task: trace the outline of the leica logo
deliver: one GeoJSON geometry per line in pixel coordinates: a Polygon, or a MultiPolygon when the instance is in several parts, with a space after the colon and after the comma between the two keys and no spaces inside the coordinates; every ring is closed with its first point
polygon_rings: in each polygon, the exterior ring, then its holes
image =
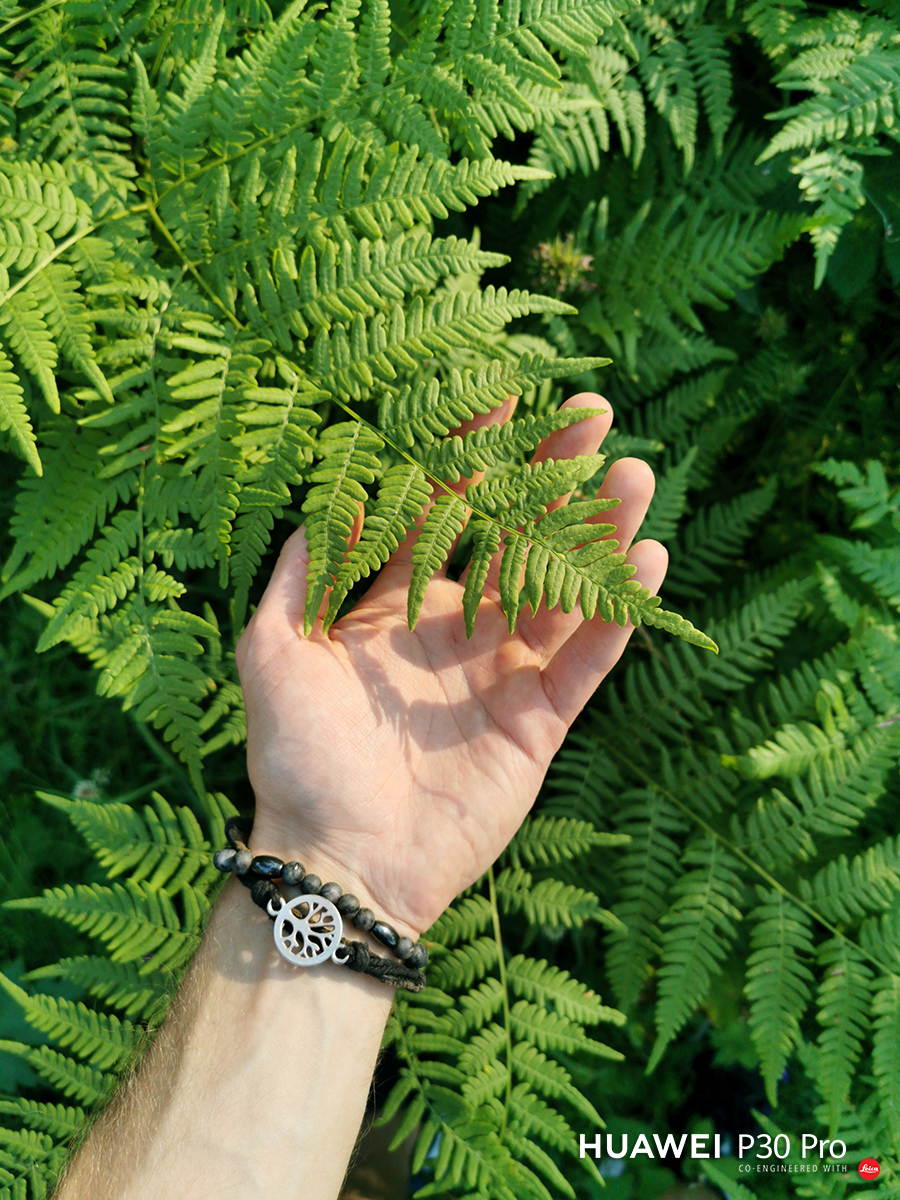
{"type": "Polygon", "coordinates": [[[860,1162],[858,1168],[859,1175],[865,1179],[873,1179],[877,1178],[880,1172],[880,1166],[878,1162],[871,1157],[860,1162]]]}

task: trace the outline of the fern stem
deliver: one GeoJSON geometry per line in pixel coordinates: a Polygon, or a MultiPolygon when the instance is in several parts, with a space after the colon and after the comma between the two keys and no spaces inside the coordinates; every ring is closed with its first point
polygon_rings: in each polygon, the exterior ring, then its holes
{"type": "Polygon", "coordinates": [[[241,330],[245,328],[235,315],[231,313],[197,269],[195,265],[189,260],[165,224],[159,216],[154,204],[147,203],[144,207],[163,236],[178,256],[184,266],[192,275],[198,284],[214,303],[235,326],[241,330]]]}
{"type": "Polygon", "coordinates": [[[97,226],[92,224],[83,228],[55,246],[52,252],[37,265],[24,275],[0,297],[0,307],[4,304],[37,276],[55,259],[73,245],[96,230],[97,226]]]}
{"type": "Polygon", "coordinates": [[[0,37],[11,29],[23,21],[34,18],[44,12],[65,2],[65,0],[46,0],[46,2],[35,8],[21,14],[0,27],[0,37]]]}
{"type": "Polygon", "coordinates": [[[511,1017],[509,1001],[509,994],[501,926],[496,891],[494,871],[491,865],[487,873],[493,930],[497,948],[499,973],[502,991],[505,1035],[507,1076],[504,1101],[503,1122],[500,1137],[507,1126],[512,1082],[512,1048],[511,1017]]]}
{"type": "Polygon", "coordinates": [[[876,971],[900,982],[900,976],[886,970],[883,962],[865,950],[860,944],[827,920],[811,905],[783,885],[744,850],[719,832],[715,827],[698,815],[673,792],[661,784],[652,774],[640,767],[624,753],[602,736],[596,735],[597,741],[624,765],[662,795],[706,833],[742,861],[761,877],[770,887],[795,904],[823,927],[836,939],[854,946],[865,959],[875,967],[876,971]]]}

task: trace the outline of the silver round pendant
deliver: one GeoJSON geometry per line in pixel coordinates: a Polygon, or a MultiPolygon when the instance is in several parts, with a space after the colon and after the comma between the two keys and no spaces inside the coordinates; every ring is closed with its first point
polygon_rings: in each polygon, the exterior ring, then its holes
{"type": "Polygon", "coordinates": [[[332,958],[341,949],[342,919],[335,905],[318,895],[302,895],[288,902],[283,902],[276,911],[274,927],[275,946],[285,959],[295,965],[312,966],[332,958]]]}

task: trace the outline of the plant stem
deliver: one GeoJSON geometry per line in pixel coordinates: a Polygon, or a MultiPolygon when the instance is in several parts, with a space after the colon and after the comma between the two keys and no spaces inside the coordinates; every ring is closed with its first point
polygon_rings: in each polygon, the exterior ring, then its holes
{"type": "Polygon", "coordinates": [[[499,973],[502,991],[506,1048],[507,1077],[504,1102],[503,1122],[500,1134],[507,1128],[511,1091],[512,1073],[512,1043],[510,1007],[504,950],[493,866],[490,866],[487,873],[493,930],[497,948],[499,973]]]}

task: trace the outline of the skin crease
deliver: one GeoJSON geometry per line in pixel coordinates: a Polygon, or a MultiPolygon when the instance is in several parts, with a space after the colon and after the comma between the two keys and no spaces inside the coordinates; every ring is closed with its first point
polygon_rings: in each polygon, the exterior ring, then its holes
{"type": "MultiPolygon", "coordinates": [[[[325,881],[334,880],[402,932],[418,937],[464,887],[479,878],[511,839],[533,802],[552,757],[575,716],[620,656],[632,631],[581,614],[524,610],[513,636],[499,605],[495,561],[470,641],[466,638],[461,606],[463,586],[440,573],[430,582],[415,632],[405,624],[412,536],[402,545],[355,608],[324,634],[320,621],[309,637],[302,636],[307,550],[302,527],[285,543],[267,590],[236,649],[248,720],[248,771],[258,801],[250,849],[300,861],[325,881]]],[[[307,1200],[335,1200],[354,1146],[393,995],[391,988],[329,962],[308,970],[285,963],[275,950],[269,921],[232,879],[212,911],[203,941],[167,1018],[137,1070],[94,1125],[55,1194],[56,1200],[154,1200],[171,1193],[183,1200],[229,1199],[264,1193],[307,1200]]],[[[621,549],[629,547],[653,495],[653,474],[642,461],[625,459],[610,468],[599,494],[623,501],[601,519],[616,525],[621,549]]],[[[558,458],[595,452],[613,422],[609,407],[599,395],[580,394],[567,404],[608,410],[545,439],[535,458],[558,458]]],[[[645,540],[628,552],[642,586],[657,590],[668,558],[661,544],[645,540]]],[[[508,419],[512,402],[459,430],[508,419]]]]}

